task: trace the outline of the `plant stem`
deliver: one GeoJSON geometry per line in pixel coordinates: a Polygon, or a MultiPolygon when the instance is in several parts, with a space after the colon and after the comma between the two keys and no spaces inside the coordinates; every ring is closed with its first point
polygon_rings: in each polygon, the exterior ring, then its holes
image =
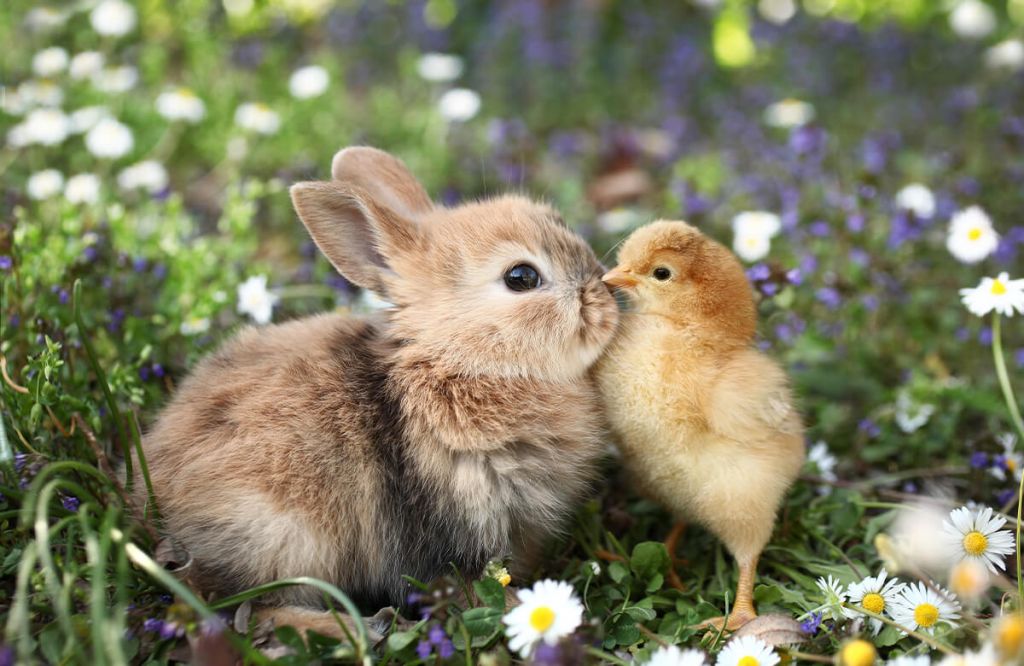
{"type": "MultiPolygon", "coordinates": [[[[1001,335],[1001,317],[999,313],[994,313],[992,321],[992,344],[994,363],[999,381],[1012,421],[1020,439],[1024,444],[1024,424],[1009,378],[1002,350],[1001,335]]],[[[1016,566],[1018,593],[1018,604],[1024,603],[1024,579],[1022,573],[1021,531],[1022,505],[1024,501],[1024,476],[1022,476],[1018,490],[1017,503],[1016,548],[1016,566]]]]}
{"type": "Polygon", "coordinates": [[[1009,378],[1002,350],[1001,335],[1001,316],[997,313],[993,315],[992,326],[993,339],[992,344],[993,353],[996,370],[1004,398],[1006,402],[1013,423],[1023,444],[1024,442],[1024,424],[1009,378]]]}

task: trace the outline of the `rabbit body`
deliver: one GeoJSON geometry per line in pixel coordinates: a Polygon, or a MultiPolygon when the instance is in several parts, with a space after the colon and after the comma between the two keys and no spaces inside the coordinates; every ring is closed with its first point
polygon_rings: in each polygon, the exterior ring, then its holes
{"type": "MultiPolygon", "coordinates": [[[[261,328],[247,328],[198,365],[147,435],[144,444],[165,533],[192,557],[195,576],[203,588],[221,596],[281,578],[311,575],[333,583],[366,604],[403,604],[407,587],[402,574],[426,581],[450,571],[451,562],[468,576],[478,575],[488,559],[509,556],[520,570],[529,567],[538,545],[558,531],[594,476],[594,462],[602,451],[603,420],[587,371],[611,338],[618,317],[614,301],[599,281],[601,268],[586,244],[560,224],[549,208],[515,196],[447,209],[435,209],[397,160],[371,148],[343,150],[334,161],[335,182],[297,185],[292,199],[319,246],[347,277],[383,293],[397,305],[390,313],[362,318],[334,313],[261,328]],[[525,256],[548,280],[532,292],[512,293],[501,282],[502,271],[525,256]],[[361,179],[364,188],[352,189],[340,183],[361,179]],[[370,257],[369,264],[345,255],[346,251],[370,257]]],[[[292,587],[277,594],[276,600],[315,605],[320,593],[308,588],[292,587]]]]}

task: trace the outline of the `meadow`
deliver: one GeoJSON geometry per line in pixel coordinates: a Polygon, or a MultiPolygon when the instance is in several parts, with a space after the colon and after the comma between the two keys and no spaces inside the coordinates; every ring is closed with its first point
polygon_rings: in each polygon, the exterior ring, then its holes
{"type": "MultiPolygon", "coordinates": [[[[29,0],[4,0],[0,16],[0,435],[0,664],[236,663],[589,663],[673,663],[772,666],[776,663],[1012,664],[1024,658],[1019,534],[1024,436],[1018,391],[1024,378],[1024,1],[732,0],[689,2],[399,0],[83,0],[45,5],[29,0]],[[688,529],[675,560],[661,543],[674,522],[662,508],[633,494],[611,456],[601,483],[531,579],[510,581],[518,589],[547,578],[567,583],[583,614],[572,628],[526,652],[510,648],[503,606],[504,563],[496,562],[481,580],[424,581],[407,615],[376,645],[363,624],[350,641],[304,640],[285,627],[259,637],[248,631],[246,612],[265,587],[226,599],[207,599],[158,549],[155,514],[129,506],[120,460],[144,468],[139,439],[191,366],[238,330],[334,309],[366,313],[382,303],[344,281],[318,252],[292,210],[286,188],[298,180],[326,178],[334,151],[362,143],[401,156],[438,202],[451,203],[514,190],[548,201],[612,265],[615,243],[654,218],[686,219],[743,257],[760,312],[758,344],[789,371],[807,427],[808,460],[761,561],[755,594],[760,612],[773,617],[752,630],[758,652],[728,650],[729,636],[697,626],[728,608],[737,575],[726,551],[703,529],[688,529]],[[666,584],[673,566],[684,589],[666,584]]],[[[335,608],[371,617],[378,609],[354,609],[342,590],[308,580],[284,583],[318,585],[335,608]]]]}

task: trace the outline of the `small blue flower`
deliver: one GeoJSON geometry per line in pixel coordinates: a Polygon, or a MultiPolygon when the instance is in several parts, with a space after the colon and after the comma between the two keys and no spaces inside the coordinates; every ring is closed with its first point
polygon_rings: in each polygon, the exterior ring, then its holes
{"type": "Polygon", "coordinates": [[[163,624],[163,620],[156,618],[149,618],[144,621],[143,626],[143,630],[147,632],[154,633],[158,633],[161,631],[163,624]]]}
{"type": "Polygon", "coordinates": [[[989,458],[988,454],[982,451],[976,451],[970,455],[970,466],[975,469],[983,469],[989,466],[989,458]]]}
{"type": "Polygon", "coordinates": [[[14,666],[15,662],[15,650],[10,646],[4,645],[0,645],[0,666],[14,666]]]}
{"type": "Polygon", "coordinates": [[[769,297],[775,295],[778,291],[778,286],[774,283],[769,282],[761,285],[761,289],[762,293],[769,297]]]}
{"type": "Polygon", "coordinates": [[[979,333],[978,337],[979,343],[985,346],[991,346],[993,337],[991,327],[983,327],[979,333]]]}
{"type": "Polygon", "coordinates": [[[438,646],[447,639],[447,635],[444,630],[440,625],[434,625],[428,632],[428,639],[431,644],[435,646],[438,646]]]}
{"type": "Polygon", "coordinates": [[[432,652],[432,647],[429,641],[422,640],[417,644],[416,652],[420,659],[426,660],[431,654],[432,652]]]}
{"type": "Polygon", "coordinates": [[[829,287],[822,287],[817,290],[816,293],[817,300],[830,309],[836,309],[841,305],[842,301],[841,295],[839,293],[835,288],[829,287]]]}
{"type": "Polygon", "coordinates": [[[62,498],[62,504],[65,509],[72,512],[76,512],[80,505],[80,501],[77,497],[69,495],[62,498]]]}
{"type": "Polygon", "coordinates": [[[0,255],[0,269],[5,271],[10,270],[13,266],[13,262],[11,257],[7,255],[0,255]]]}
{"type": "Polygon", "coordinates": [[[1018,368],[1024,368],[1024,347],[1017,349],[1014,354],[1016,364],[1018,368]]]}
{"type": "Polygon", "coordinates": [[[145,271],[148,266],[147,260],[143,257],[137,257],[132,260],[132,267],[135,272],[141,272],[145,271]]]}
{"type": "Polygon", "coordinates": [[[866,434],[869,438],[874,438],[879,436],[881,432],[880,428],[872,419],[864,418],[858,424],[858,430],[866,434]]]}
{"type": "Polygon", "coordinates": [[[1016,498],[1017,493],[1016,489],[1007,489],[997,492],[996,496],[997,504],[1004,506],[1007,505],[1016,498]]]}
{"type": "Polygon", "coordinates": [[[27,457],[25,453],[18,452],[14,454],[14,466],[16,471],[20,472],[24,469],[26,462],[27,457]]]}
{"type": "Polygon", "coordinates": [[[823,613],[819,612],[820,613],[814,613],[803,622],[800,625],[802,631],[811,636],[816,634],[823,618],[823,613]]]}
{"type": "Polygon", "coordinates": [[[767,280],[771,274],[770,267],[763,263],[759,263],[750,267],[747,271],[747,276],[750,281],[760,281],[767,280]]]}
{"type": "Polygon", "coordinates": [[[438,656],[442,659],[447,659],[453,656],[455,652],[454,646],[451,640],[446,637],[438,647],[438,656]]]}

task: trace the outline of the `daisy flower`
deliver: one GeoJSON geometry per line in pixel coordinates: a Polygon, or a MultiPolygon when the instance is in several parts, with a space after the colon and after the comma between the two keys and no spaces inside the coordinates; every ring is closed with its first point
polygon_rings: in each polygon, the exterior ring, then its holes
{"type": "Polygon", "coordinates": [[[582,621],[583,607],[570,584],[549,580],[544,580],[536,583],[531,589],[521,590],[518,593],[520,604],[504,616],[503,621],[507,627],[506,632],[509,638],[509,647],[525,658],[529,656],[536,644],[542,641],[550,645],[557,643],[560,639],[573,633],[582,621]]]}
{"type": "Polygon", "coordinates": [[[297,99],[308,99],[319,96],[325,92],[329,83],[329,77],[327,71],[322,67],[315,64],[297,69],[291,76],[289,82],[290,93],[297,99]]]}
{"type": "Polygon", "coordinates": [[[762,118],[766,125],[777,128],[788,129],[803,126],[815,118],[815,110],[812,104],[795,99],[788,98],[774,103],[765,108],[762,118]]]}
{"type": "Polygon", "coordinates": [[[133,6],[122,0],[102,0],[92,11],[90,15],[90,22],[94,30],[99,34],[105,36],[117,37],[127,34],[135,27],[137,19],[136,12],[133,6]]]}
{"type": "Polygon", "coordinates": [[[92,127],[85,136],[85,144],[90,153],[97,157],[115,159],[122,157],[132,150],[134,146],[134,140],[132,132],[127,126],[112,118],[103,118],[92,127]]]}
{"type": "Polygon", "coordinates": [[[780,662],[780,657],[765,641],[753,636],[743,636],[731,640],[719,653],[716,662],[716,666],[774,666],[780,662]]]}
{"type": "Polygon", "coordinates": [[[172,121],[183,121],[194,124],[202,120],[206,112],[205,103],[191,89],[183,87],[179,87],[162,93],[157,97],[155,105],[158,113],[166,119],[172,121]]]}
{"type": "Polygon", "coordinates": [[[69,178],[65,186],[64,193],[65,198],[71,203],[76,204],[91,204],[96,203],[99,199],[101,183],[97,175],[89,173],[84,173],[75,175],[69,178]]]}
{"type": "Polygon", "coordinates": [[[919,183],[912,183],[903,187],[895,196],[895,203],[899,208],[912,212],[918,219],[929,219],[934,215],[936,206],[935,196],[929,188],[919,183]]]}
{"type": "Polygon", "coordinates": [[[739,233],[735,235],[733,243],[733,249],[736,255],[743,260],[749,263],[758,261],[766,257],[770,250],[770,237],[765,234],[749,232],[739,233]]]}
{"type": "Polygon", "coordinates": [[[43,78],[51,78],[64,71],[68,67],[69,57],[67,51],[60,47],[54,46],[40,51],[35,54],[32,60],[32,69],[36,76],[43,78]]]}
{"type": "Polygon", "coordinates": [[[954,214],[950,222],[946,243],[947,249],[960,262],[970,264],[977,263],[989,256],[998,246],[999,236],[992,226],[991,218],[978,206],[972,206],[954,214]]]}
{"type": "Polygon", "coordinates": [[[165,167],[159,162],[152,160],[146,160],[130,166],[121,171],[117,178],[118,185],[123,189],[129,190],[134,189],[143,189],[154,194],[162,191],[167,187],[169,180],[165,167]]]}
{"type": "Polygon", "coordinates": [[[472,90],[464,88],[455,88],[444,93],[438,101],[438,106],[440,113],[446,120],[454,122],[465,122],[475,117],[481,106],[481,99],[478,93],[472,90]]]}
{"type": "Polygon", "coordinates": [[[845,610],[844,605],[847,600],[847,595],[838,581],[829,575],[827,579],[823,577],[818,579],[817,584],[824,596],[825,601],[822,608],[826,611],[825,617],[838,621],[848,617],[849,611],[845,610]]]}
{"type": "Polygon", "coordinates": [[[778,235],[782,227],[781,218],[774,213],[767,211],[744,211],[736,215],[732,221],[733,232],[738,236],[750,234],[763,236],[770,239],[778,235]]]}
{"type": "MultiPolygon", "coordinates": [[[[906,586],[892,577],[887,580],[888,574],[884,567],[877,576],[865,578],[861,581],[850,585],[847,590],[848,597],[850,602],[878,615],[887,614],[906,586]]],[[[875,618],[869,618],[873,633],[877,634],[881,630],[883,622],[875,618]]]]}
{"type": "Polygon", "coordinates": [[[1003,449],[1003,453],[995,457],[995,464],[988,470],[991,475],[1001,481],[1006,481],[1008,471],[1015,480],[1019,481],[1024,471],[1024,456],[1016,450],[1016,436],[1011,433],[1004,433],[995,437],[1003,449]]]}
{"type": "Polygon", "coordinates": [[[704,653],[699,650],[693,649],[681,650],[678,646],[662,646],[652,654],[650,659],[646,662],[648,666],[705,666],[706,660],[704,653]]]}
{"type": "Polygon", "coordinates": [[[992,640],[995,648],[1004,659],[1010,659],[1020,656],[1024,651],[1024,615],[1019,614],[1008,614],[1001,617],[995,624],[992,631],[992,640]]]}
{"type": "Polygon", "coordinates": [[[71,128],[68,116],[61,109],[47,108],[39,108],[31,111],[26,117],[24,123],[26,138],[28,142],[48,146],[58,145],[66,139],[71,128]]]}
{"type": "Polygon", "coordinates": [[[943,526],[946,539],[953,553],[954,561],[970,558],[980,561],[987,566],[992,573],[998,573],[996,567],[1005,570],[1004,557],[1014,552],[1014,537],[1009,531],[999,529],[1006,524],[1006,519],[1000,516],[993,516],[994,512],[990,507],[985,507],[976,513],[965,506],[950,512],[948,521],[944,521],[943,526]]]}
{"type": "Polygon", "coordinates": [[[267,135],[271,135],[277,132],[280,126],[280,116],[263,103],[243,103],[236,110],[234,119],[236,124],[243,129],[267,135]]]}
{"type": "Polygon", "coordinates": [[[61,192],[64,185],[64,178],[63,174],[55,169],[47,169],[34,173],[28,179],[26,185],[27,194],[31,199],[38,200],[44,200],[49,199],[61,192]]]}
{"type": "Polygon", "coordinates": [[[91,77],[92,85],[101,92],[113,94],[127,92],[135,86],[139,79],[138,71],[135,67],[128,65],[103,68],[91,77]]]}
{"type": "Polygon", "coordinates": [[[972,605],[979,601],[991,585],[989,572],[985,565],[973,558],[966,558],[955,564],[950,571],[948,578],[950,588],[966,605],[972,605]]]}
{"type": "Polygon", "coordinates": [[[997,18],[991,7],[981,0],[960,0],[953,8],[949,16],[949,24],[954,33],[961,37],[969,39],[979,39],[987,36],[996,28],[997,18]]]}
{"type": "Polygon", "coordinates": [[[422,54],[417,63],[417,71],[422,79],[433,82],[450,82],[458,78],[463,70],[463,62],[461,58],[454,55],[433,52],[422,54]]]}
{"type": "Polygon", "coordinates": [[[1011,280],[1006,272],[1002,272],[996,278],[984,277],[978,287],[960,289],[961,299],[970,312],[978,316],[984,316],[994,310],[998,313],[1007,316],[1013,316],[1015,311],[1024,314],[1024,279],[1011,280]]]}
{"type": "Polygon", "coordinates": [[[986,50],[985,54],[985,65],[991,69],[1003,69],[1011,71],[1017,71],[1024,68],[1024,43],[1020,39],[1012,38],[998,43],[986,50]]]}
{"type": "Polygon", "coordinates": [[[907,391],[903,389],[898,396],[895,407],[894,418],[898,427],[906,434],[915,432],[926,424],[935,410],[935,406],[927,403],[920,403],[913,399],[907,391]]]}
{"type": "Polygon", "coordinates": [[[110,112],[106,107],[100,106],[87,106],[76,110],[71,113],[69,117],[70,125],[70,132],[74,134],[80,134],[86,132],[91,129],[102,119],[110,116],[110,112]]]}
{"type": "Polygon", "coordinates": [[[250,277],[238,287],[238,298],[237,311],[241,314],[250,316],[255,323],[262,325],[271,322],[273,308],[279,297],[267,289],[267,277],[263,275],[250,277]]]}
{"type": "Polygon", "coordinates": [[[854,639],[844,644],[839,654],[838,663],[842,666],[871,666],[877,661],[877,651],[872,643],[862,639],[854,639]]]}
{"type": "Polygon", "coordinates": [[[98,74],[102,69],[105,63],[105,57],[101,52],[95,51],[85,51],[77,54],[71,58],[68,69],[70,77],[75,80],[87,80],[98,74]]]}
{"type": "Polygon", "coordinates": [[[907,586],[893,605],[890,612],[896,622],[912,630],[919,630],[930,633],[941,623],[953,625],[960,616],[960,605],[952,594],[936,586],[932,588],[921,582],[907,586]]]}

